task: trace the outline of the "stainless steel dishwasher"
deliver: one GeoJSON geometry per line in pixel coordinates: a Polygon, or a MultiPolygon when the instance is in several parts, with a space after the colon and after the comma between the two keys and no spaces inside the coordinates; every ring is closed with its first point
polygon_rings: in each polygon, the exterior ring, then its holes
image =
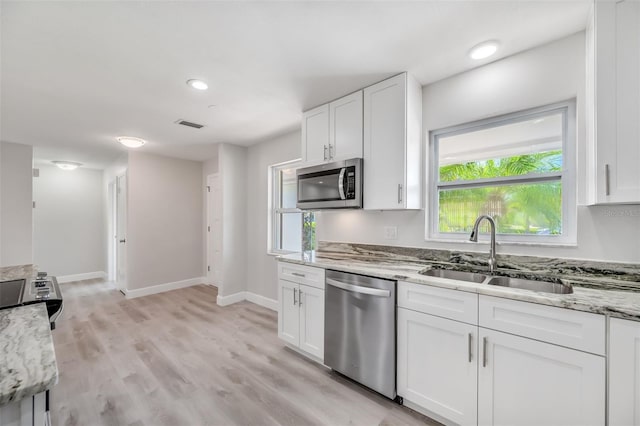
{"type": "Polygon", "coordinates": [[[325,324],[324,363],[334,370],[392,399],[396,397],[396,282],[392,281],[353,274],[327,270],[325,292],[325,324]]]}

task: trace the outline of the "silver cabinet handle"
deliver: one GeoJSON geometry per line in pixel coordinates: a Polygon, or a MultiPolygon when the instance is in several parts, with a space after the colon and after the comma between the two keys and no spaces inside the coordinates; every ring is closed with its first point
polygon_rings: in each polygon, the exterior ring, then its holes
{"type": "Polygon", "coordinates": [[[126,239],[120,239],[119,242],[122,243],[126,243],[126,239]]]}
{"type": "Polygon", "coordinates": [[[306,276],[305,274],[294,272],[291,273],[291,274],[298,277],[305,278],[306,276]]]}
{"type": "Polygon", "coordinates": [[[324,156],[323,154],[324,160],[327,160],[327,145],[324,145],[324,156]]]}
{"type": "Polygon", "coordinates": [[[605,195],[608,196],[610,195],[610,168],[609,164],[605,164],[605,195]]]}
{"type": "Polygon", "coordinates": [[[468,362],[472,363],[472,333],[469,333],[468,336],[468,362]]]}
{"type": "Polygon", "coordinates": [[[326,284],[335,287],[348,291],[375,296],[386,297],[390,297],[391,292],[388,290],[377,289],[373,288],[344,283],[330,278],[326,278],[326,284]]]}
{"type": "Polygon", "coordinates": [[[294,306],[297,305],[297,299],[298,289],[294,288],[293,302],[294,306]]]}
{"type": "Polygon", "coordinates": [[[398,184],[398,204],[401,204],[403,201],[403,186],[402,184],[398,184]]]}
{"type": "Polygon", "coordinates": [[[303,293],[301,289],[300,289],[298,293],[298,306],[302,306],[302,297],[303,293]]]}
{"type": "Polygon", "coordinates": [[[487,337],[483,337],[483,361],[482,363],[483,367],[486,367],[487,361],[487,343],[488,339],[487,337]]]}

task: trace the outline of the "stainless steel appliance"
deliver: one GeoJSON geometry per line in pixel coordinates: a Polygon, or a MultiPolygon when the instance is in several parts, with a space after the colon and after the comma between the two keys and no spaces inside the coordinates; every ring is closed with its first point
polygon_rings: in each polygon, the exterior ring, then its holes
{"type": "Polygon", "coordinates": [[[55,329],[55,322],[62,311],[63,305],[62,294],[58,285],[56,278],[47,276],[40,273],[37,278],[29,278],[0,282],[0,309],[9,308],[36,303],[45,303],[47,308],[48,314],[52,329],[55,329]]]}
{"type": "Polygon", "coordinates": [[[296,207],[305,210],[311,210],[345,208],[362,208],[362,159],[358,158],[298,169],[296,173],[297,177],[297,200],[296,207]]]}
{"type": "Polygon", "coordinates": [[[392,281],[353,274],[327,270],[325,280],[325,322],[324,361],[327,366],[391,399],[396,398],[396,282],[392,281]]]}

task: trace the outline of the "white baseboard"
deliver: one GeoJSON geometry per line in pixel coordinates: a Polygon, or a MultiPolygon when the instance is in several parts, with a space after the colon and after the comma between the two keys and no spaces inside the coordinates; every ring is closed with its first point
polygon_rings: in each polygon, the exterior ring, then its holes
{"type": "Polygon", "coordinates": [[[107,274],[103,271],[98,271],[94,272],[77,274],[61,276],[56,276],[58,283],[65,283],[74,281],[78,281],[92,279],[106,279],[107,274]]]}
{"type": "Polygon", "coordinates": [[[277,300],[270,299],[266,297],[250,292],[246,291],[242,291],[228,296],[217,296],[217,304],[220,306],[226,306],[243,301],[248,301],[267,308],[276,312],[278,308],[278,304],[277,300]]]}
{"type": "Polygon", "coordinates": [[[246,300],[274,311],[278,311],[278,301],[255,293],[250,292],[246,292],[246,300]]]}
{"type": "Polygon", "coordinates": [[[224,296],[218,295],[217,298],[217,304],[220,306],[226,306],[246,300],[246,293],[248,292],[242,291],[228,296],[224,296]]]}
{"type": "Polygon", "coordinates": [[[138,289],[130,289],[125,291],[126,298],[130,299],[164,292],[188,287],[195,285],[202,284],[206,281],[206,277],[196,277],[196,278],[150,286],[138,289]]]}

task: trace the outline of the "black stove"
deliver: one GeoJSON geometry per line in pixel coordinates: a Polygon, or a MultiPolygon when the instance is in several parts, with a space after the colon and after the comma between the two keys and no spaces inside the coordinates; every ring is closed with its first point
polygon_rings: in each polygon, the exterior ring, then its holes
{"type": "Polygon", "coordinates": [[[52,329],[55,329],[55,321],[61,313],[63,306],[62,294],[55,277],[50,277],[43,273],[39,273],[37,278],[30,278],[0,282],[0,309],[10,308],[37,303],[45,303],[46,305],[52,329]]]}

